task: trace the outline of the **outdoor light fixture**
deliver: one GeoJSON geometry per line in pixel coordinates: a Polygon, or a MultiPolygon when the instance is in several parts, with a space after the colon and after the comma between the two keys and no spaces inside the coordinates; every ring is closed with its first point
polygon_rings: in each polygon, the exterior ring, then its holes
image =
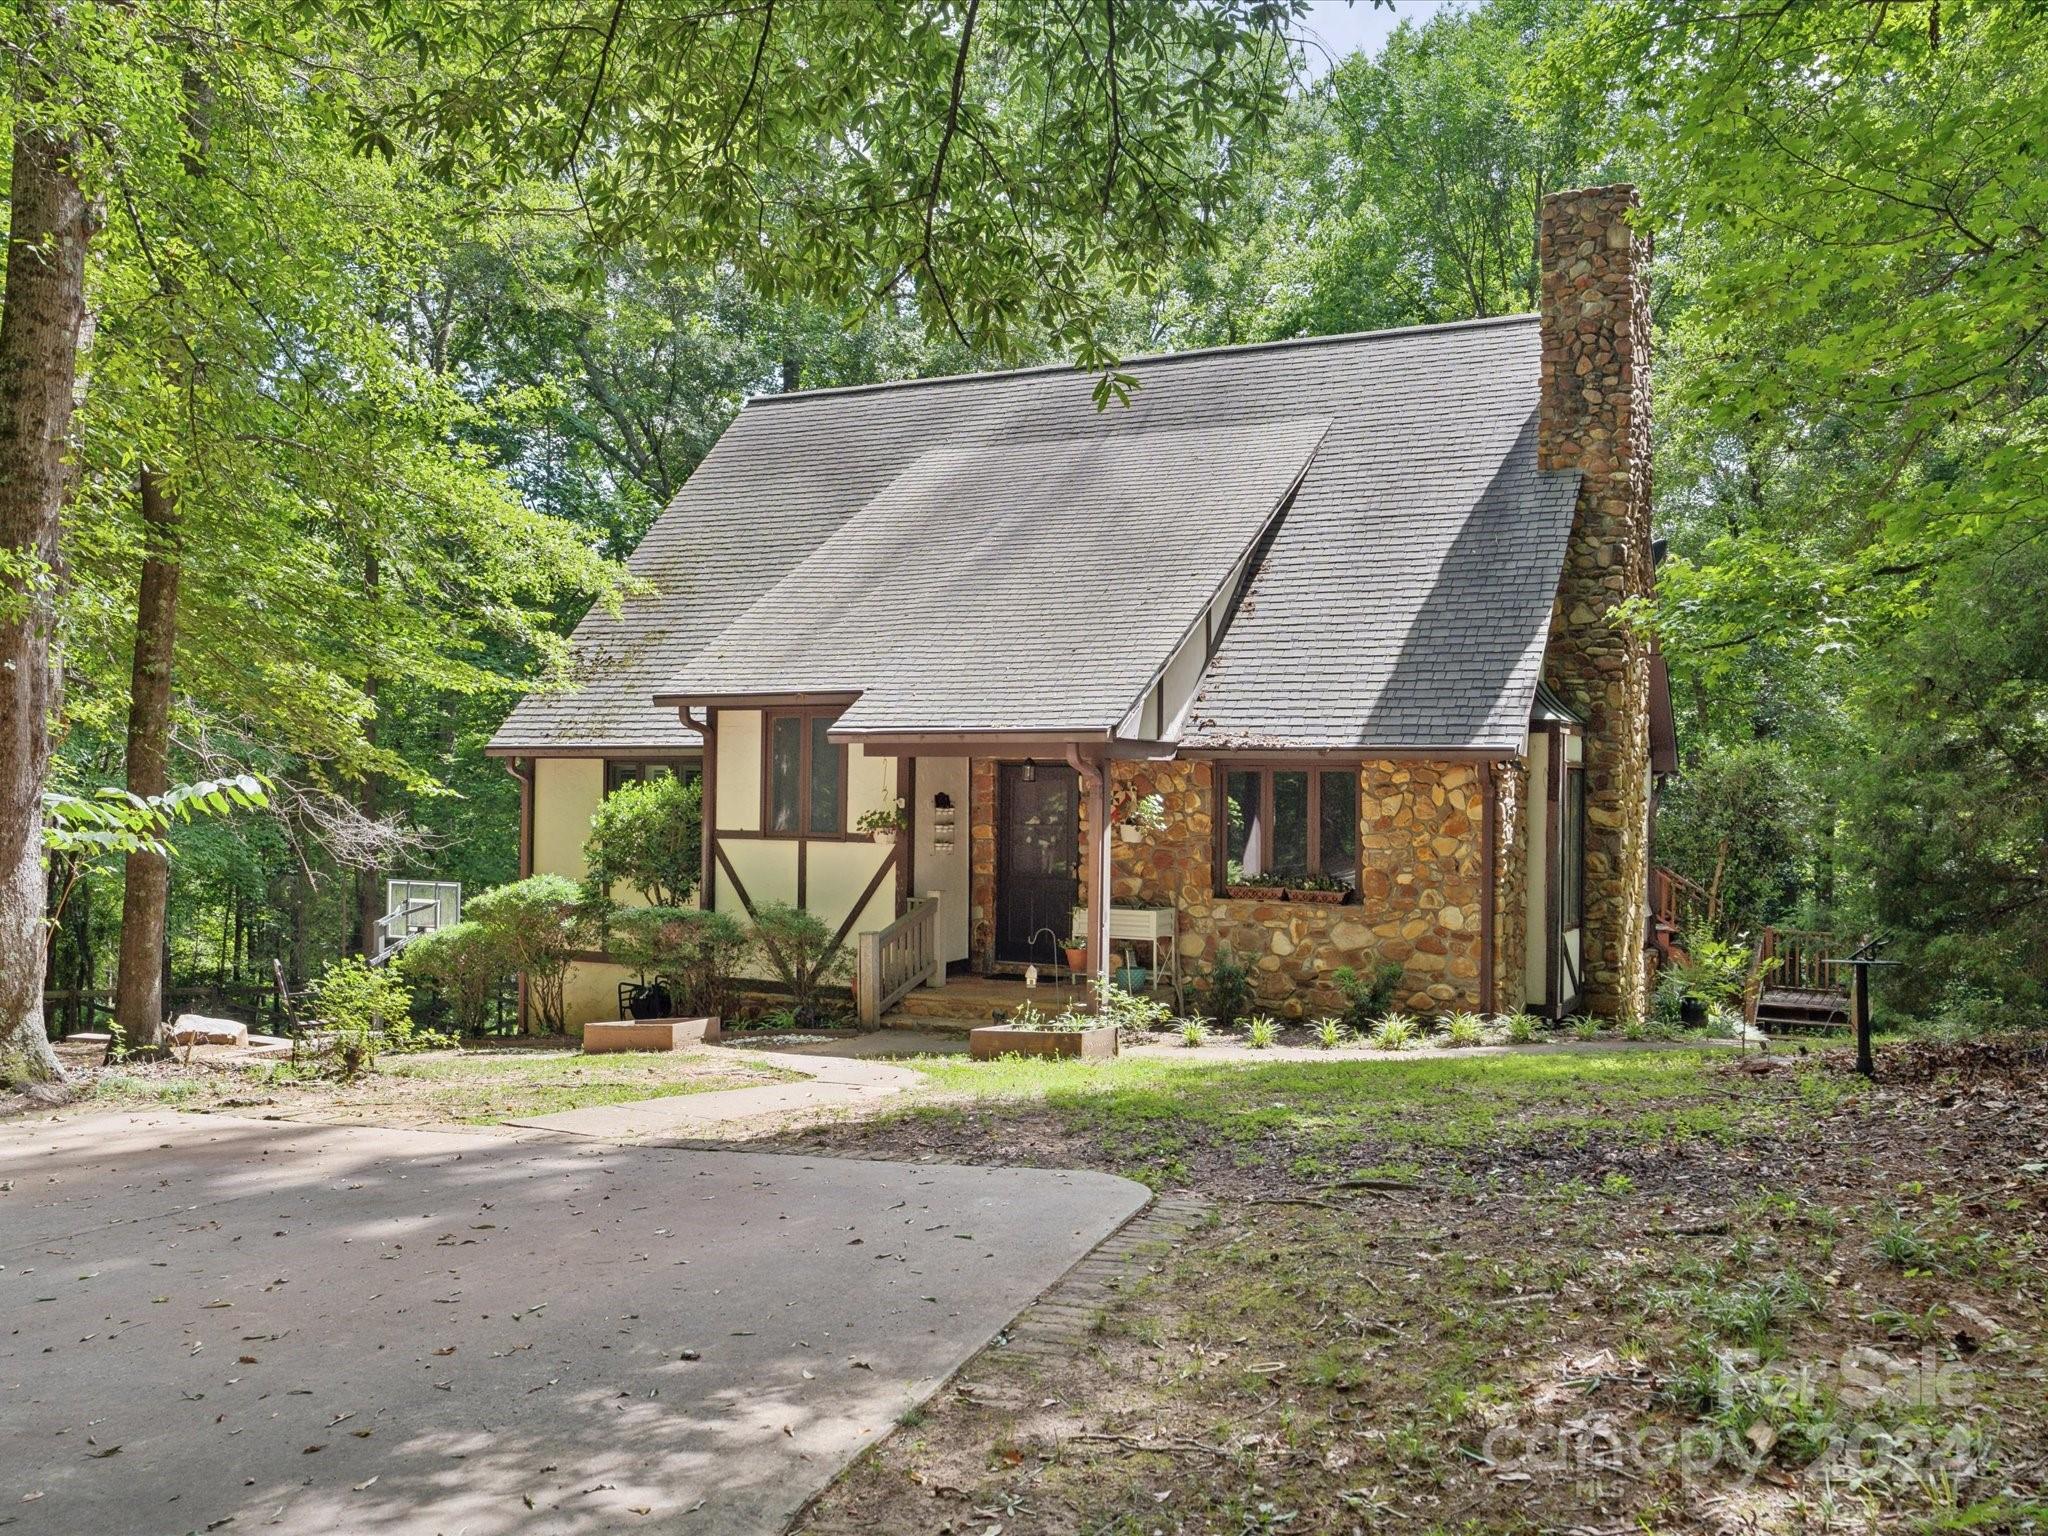
{"type": "Polygon", "coordinates": [[[1035,782],[1036,774],[1035,760],[1027,759],[1023,767],[1021,777],[1023,782],[1035,782]]]}

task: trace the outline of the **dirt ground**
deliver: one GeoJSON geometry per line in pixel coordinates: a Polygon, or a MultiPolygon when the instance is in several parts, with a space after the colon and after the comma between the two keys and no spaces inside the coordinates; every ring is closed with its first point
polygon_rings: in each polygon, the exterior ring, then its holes
{"type": "Polygon", "coordinates": [[[479,1126],[567,1109],[783,1081],[797,1076],[755,1056],[715,1050],[585,1056],[567,1036],[472,1041],[457,1049],[382,1055],[373,1070],[344,1079],[323,1064],[225,1047],[180,1048],[162,1059],[102,1063],[102,1049],[58,1046],[73,1083],[72,1113],[97,1109],[162,1107],[278,1118],[406,1127],[448,1124],[479,1126]]]}
{"type": "MultiPolygon", "coordinates": [[[[818,1501],[797,1528],[810,1533],[1196,1533],[1424,1531],[2048,1531],[2048,1052],[2036,1046],[1889,1050],[1882,1083],[1866,1087],[1841,1057],[1638,1068],[1648,1092],[1628,1096],[1629,1067],[1464,1091],[1489,1102],[1482,1129],[1420,1135],[1399,1115],[1357,1115],[1296,1077],[1240,1085],[1234,1117],[1193,1094],[1166,1134],[1180,1183],[1217,1199],[1217,1221],[1159,1257],[1071,1361],[1033,1361],[993,1348],[818,1501]],[[1350,1140],[1333,1173],[1327,1133],[1338,1122],[1350,1140]]],[[[1156,1151],[1130,1133],[1147,1108],[1057,1093],[996,1098],[805,1132],[791,1144],[1087,1166],[1159,1173],[1156,1151]]],[[[1382,1098],[1458,1086],[1383,1078],[1382,1098]]]]}

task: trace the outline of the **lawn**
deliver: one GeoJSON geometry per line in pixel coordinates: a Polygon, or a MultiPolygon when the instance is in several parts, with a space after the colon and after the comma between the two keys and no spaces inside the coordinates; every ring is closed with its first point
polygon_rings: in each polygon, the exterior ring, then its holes
{"type": "Polygon", "coordinates": [[[104,1068],[93,1076],[88,1104],[94,1107],[152,1106],[391,1124],[458,1123],[478,1126],[579,1108],[785,1081],[801,1075],[758,1060],[720,1051],[622,1053],[588,1056],[566,1046],[545,1048],[508,1044],[380,1057],[374,1070],[344,1081],[287,1062],[193,1065],[172,1061],[104,1068]]]}
{"type": "Polygon", "coordinates": [[[928,1091],[874,1120],[811,1128],[786,1144],[1111,1169],[1214,1200],[1214,1222],[1150,1261],[1071,1360],[1034,1360],[993,1348],[823,1498],[800,1528],[824,1536],[868,1530],[1099,1533],[1431,1531],[2048,1530],[2048,1053],[1988,1055],[1925,1048],[1887,1056],[1892,1080],[1866,1086],[1832,1052],[1757,1066],[1686,1051],[1233,1066],[1126,1057],[1108,1065],[930,1062],[928,1091]]]}

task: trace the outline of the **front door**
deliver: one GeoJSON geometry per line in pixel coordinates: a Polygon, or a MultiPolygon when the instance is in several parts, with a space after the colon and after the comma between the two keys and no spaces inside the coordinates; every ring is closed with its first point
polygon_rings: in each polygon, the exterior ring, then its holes
{"type": "Polygon", "coordinates": [[[1004,962],[1053,962],[1072,927],[1072,913],[1078,897],[1078,777],[1065,765],[1003,763],[999,765],[996,866],[995,959],[1004,962]]]}

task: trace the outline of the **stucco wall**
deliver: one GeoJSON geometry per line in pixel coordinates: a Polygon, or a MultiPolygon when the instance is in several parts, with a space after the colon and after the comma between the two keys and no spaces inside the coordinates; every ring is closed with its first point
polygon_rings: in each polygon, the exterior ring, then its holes
{"type": "Polygon", "coordinates": [[[540,758],[534,763],[532,849],[533,873],[555,873],[580,882],[587,871],[582,852],[592,818],[603,802],[604,762],[594,758],[540,758]]]}

